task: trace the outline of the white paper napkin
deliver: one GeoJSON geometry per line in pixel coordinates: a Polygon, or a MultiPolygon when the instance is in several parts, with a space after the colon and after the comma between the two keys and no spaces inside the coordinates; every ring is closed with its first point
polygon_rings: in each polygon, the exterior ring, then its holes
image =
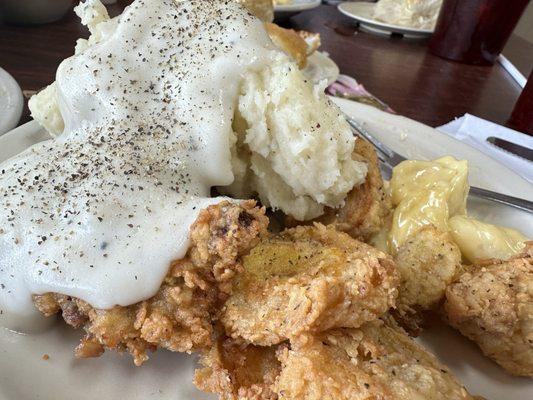
{"type": "Polygon", "coordinates": [[[533,184],[533,163],[521,157],[517,156],[486,141],[487,137],[495,137],[503,139],[528,148],[533,149],[533,137],[524,134],[466,113],[465,115],[437,128],[440,131],[477,149],[500,162],[533,184]]]}

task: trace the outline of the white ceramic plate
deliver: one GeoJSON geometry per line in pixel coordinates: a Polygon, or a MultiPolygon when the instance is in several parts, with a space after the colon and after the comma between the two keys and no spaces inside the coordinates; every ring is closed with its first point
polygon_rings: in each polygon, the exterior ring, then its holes
{"type": "Polygon", "coordinates": [[[312,9],[317,7],[321,4],[321,0],[292,0],[289,4],[280,5],[276,4],[274,5],[275,17],[277,19],[285,19],[290,17],[300,12],[312,9]]]}
{"type": "Polygon", "coordinates": [[[359,22],[361,29],[367,31],[384,35],[389,35],[392,33],[400,34],[407,38],[421,38],[431,36],[434,30],[423,29],[389,24],[381,21],[375,20],[373,16],[375,5],[374,3],[358,2],[345,2],[338,5],[339,11],[345,15],[359,22]]]}
{"type": "Polygon", "coordinates": [[[326,80],[329,85],[335,82],[338,77],[340,73],[339,67],[337,65],[329,56],[327,53],[316,51],[310,57],[309,55],[307,66],[303,71],[313,82],[318,83],[322,81],[326,80]]]}
{"type": "Polygon", "coordinates": [[[18,124],[23,108],[23,97],[22,92],[19,86],[12,76],[0,67],[0,135],[1,135],[13,129],[18,124]]]}
{"type": "MultiPolygon", "coordinates": [[[[197,391],[191,383],[195,361],[194,357],[161,351],[155,353],[143,367],[135,367],[128,355],[120,356],[113,352],[107,353],[99,359],[75,360],[72,352],[81,334],[58,323],[52,329],[41,334],[22,335],[0,328],[0,400],[38,399],[45,400],[117,400],[126,398],[130,400],[162,399],[204,400],[217,398],[197,391]],[[51,356],[47,362],[41,358],[44,354],[51,356]]],[[[514,173],[481,153],[429,127],[403,117],[387,114],[369,106],[341,99],[333,99],[343,111],[355,118],[382,141],[407,156],[422,159],[430,159],[448,154],[470,161],[470,180],[477,185],[533,199],[533,187],[514,173]]],[[[476,346],[448,327],[434,326],[419,340],[448,365],[471,392],[492,399],[529,400],[533,398],[533,380],[511,377],[495,364],[483,356],[476,346]]],[[[498,205],[476,202],[468,205],[471,213],[482,217],[488,221],[498,222],[521,228],[529,237],[533,237],[533,217],[525,213],[498,205]]],[[[0,138],[0,162],[12,156],[31,144],[46,139],[46,135],[36,122],[30,122],[0,138]]]]}

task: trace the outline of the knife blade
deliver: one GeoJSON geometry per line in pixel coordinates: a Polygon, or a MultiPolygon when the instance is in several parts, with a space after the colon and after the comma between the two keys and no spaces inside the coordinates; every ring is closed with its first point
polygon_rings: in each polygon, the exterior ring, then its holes
{"type": "Polygon", "coordinates": [[[522,146],[500,138],[494,137],[490,137],[486,139],[488,142],[513,154],[520,157],[533,162],[533,149],[522,146]]]}

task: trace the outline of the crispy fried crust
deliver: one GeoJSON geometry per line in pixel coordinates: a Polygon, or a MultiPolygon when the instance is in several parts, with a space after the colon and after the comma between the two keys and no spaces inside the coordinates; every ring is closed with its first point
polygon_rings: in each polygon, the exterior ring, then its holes
{"type": "Polygon", "coordinates": [[[395,257],[395,261],[401,278],[400,282],[396,316],[400,322],[412,332],[416,332],[423,318],[423,312],[431,310],[436,310],[441,304],[444,298],[446,288],[452,281],[456,272],[461,267],[461,254],[459,249],[452,240],[448,233],[441,232],[432,226],[427,226],[410,237],[399,249],[395,257]]]}
{"type": "Polygon", "coordinates": [[[284,345],[268,347],[261,347],[248,344],[241,341],[220,336],[210,351],[204,353],[200,359],[201,367],[195,372],[194,383],[201,390],[219,395],[219,400],[274,400],[278,398],[277,394],[273,392],[271,388],[280,373],[281,365],[276,354],[284,345]]]}
{"type": "Polygon", "coordinates": [[[231,295],[223,308],[220,320],[225,327],[228,335],[234,338],[243,338],[253,344],[265,346],[279,343],[287,339],[306,332],[319,332],[335,327],[357,327],[366,322],[377,318],[394,305],[397,292],[398,277],[394,263],[389,256],[332,228],[317,224],[311,227],[298,227],[264,240],[243,259],[244,271],[236,277],[231,295]]]}
{"type": "Polygon", "coordinates": [[[300,69],[305,68],[307,64],[308,46],[306,40],[300,34],[293,30],[283,28],[273,23],[265,23],[266,30],[273,43],[296,61],[300,69]]]}
{"type": "Polygon", "coordinates": [[[370,143],[360,138],[356,139],[355,156],[362,161],[366,162],[368,167],[368,171],[366,179],[364,183],[356,187],[348,194],[343,207],[339,209],[326,209],[325,214],[316,220],[327,225],[332,224],[339,230],[343,231],[360,240],[366,242],[386,224],[387,218],[391,212],[392,206],[390,196],[386,191],[379,167],[379,161],[375,150],[370,143]]]}
{"type": "Polygon", "coordinates": [[[253,201],[237,204],[225,202],[209,207],[201,212],[190,233],[191,246],[185,258],[172,263],[168,274],[156,295],[148,300],[126,307],[118,306],[109,310],[95,309],[82,300],[54,293],[35,296],[34,301],[38,309],[47,316],[60,312],[65,322],[76,328],[83,327],[87,333],[75,351],[77,357],[93,357],[101,355],[105,348],[131,352],[136,365],[140,365],[148,359],[147,351],[161,347],[172,351],[189,352],[210,346],[212,338],[212,322],[220,301],[224,298],[229,279],[240,269],[240,258],[256,244],[259,236],[265,233],[268,222],[263,209],[256,208],[253,201]]]}
{"type": "Polygon", "coordinates": [[[202,368],[196,372],[195,383],[200,389],[219,395],[221,400],[419,400],[469,400],[473,399],[444,366],[414,341],[387,316],[384,321],[379,320],[367,323],[358,329],[335,329],[316,335],[302,335],[291,342],[271,347],[260,347],[243,344],[227,338],[221,338],[217,347],[201,356],[202,368]]]}
{"type": "Polygon", "coordinates": [[[449,323],[463,334],[477,343],[485,355],[491,358],[513,375],[533,377],[533,242],[529,242],[524,253],[507,261],[492,260],[470,268],[446,289],[445,313],[449,323]]]}
{"type": "Polygon", "coordinates": [[[296,400],[364,400],[376,399],[399,400],[429,399],[438,400],[462,400],[473,399],[444,366],[439,363],[434,357],[417,344],[400,328],[390,323],[386,324],[379,320],[365,324],[361,329],[346,329],[329,331],[314,337],[310,336],[302,337],[288,349],[281,353],[280,358],[282,366],[281,373],[274,386],[274,391],[279,394],[279,399],[296,400]]]}
{"type": "Polygon", "coordinates": [[[265,215],[265,209],[256,207],[255,201],[244,201],[237,205],[226,201],[203,210],[191,228],[190,237],[192,245],[188,255],[193,265],[209,270],[218,284],[219,289],[226,294],[231,286],[231,279],[242,270],[241,257],[249,252],[259,241],[261,236],[266,234],[268,219],[265,215]]]}

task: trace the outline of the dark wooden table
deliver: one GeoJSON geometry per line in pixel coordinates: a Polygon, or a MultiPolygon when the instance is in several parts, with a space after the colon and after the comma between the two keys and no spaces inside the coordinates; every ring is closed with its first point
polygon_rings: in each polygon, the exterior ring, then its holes
{"type": "MultiPolygon", "coordinates": [[[[341,72],[352,76],[365,85],[368,90],[387,103],[399,113],[433,126],[439,125],[465,113],[470,113],[501,124],[506,122],[521,89],[501,66],[485,67],[468,66],[440,59],[427,52],[426,41],[405,40],[397,37],[382,37],[357,31],[351,21],[339,13],[335,7],[324,5],[314,10],[302,13],[292,19],[290,23],[294,28],[320,32],[322,36],[322,50],[327,51],[340,68],[341,72]]],[[[57,67],[62,60],[72,54],[76,38],[87,37],[88,33],[72,12],[61,21],[44,26],[22,27],[0,25],[0,66],[12,74],[25,91],[36,91],[53,81],[57,67]]],[[[525,69],[533,67],[533,45],[512,37],[508,47],[513,54],[505,54],[525,69]]],[[[124,0],[110,7],[111,15],[117,15],[128,1],[124,0]]],[[[27,122],[30,118],[27,108],[20,123],[27,122]]]]}

